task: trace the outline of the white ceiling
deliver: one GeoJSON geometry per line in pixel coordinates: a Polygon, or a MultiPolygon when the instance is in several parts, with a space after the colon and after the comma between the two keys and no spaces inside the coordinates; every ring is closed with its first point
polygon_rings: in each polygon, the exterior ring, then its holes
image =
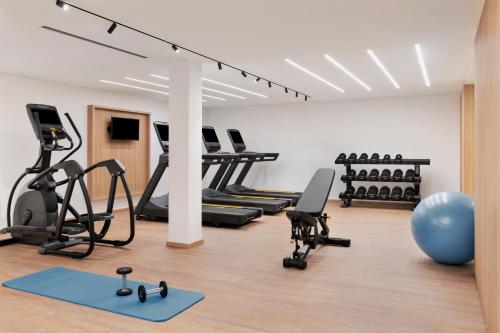
{"type": "MultiPolygon", "coordinates": [[[[458,91],[462,83],[474,80],[473,42],[484,0],[316,0],[312,1],[282,0],[259,0],[245,1],[223,0],[146,0],[67,0],[75,4],[245,69],[311,95],[314,101],[431,94],[458,91]],[[284,62],[284,58],[291,59],[344,89],[344,95],[284,62]],[[370,93],[323,58],[326,52],[373,88],[370,93]],[[424,84],[414,48],[415,43],[421,43],[432,86],[428,89],[424,84]],[[368,47],[375,52],[400,85],[402,89],[396,90],[367,54],[368,47]]],[[[161,88],[125,81],[123,77],[128,76],[164,84],[169,82],[148,77],[152,73],[168,76],[168,62],[174,57],[185,57],[186,53],[175,54],[168,46],[120,28],[110,35],[106,32],[109,23],[74,10],[64,11],[55,5],[55,0],[0,0],[0,71],[85,87],[113,90],[155,98],[166,99],[164,95],[105,85],[98,81],[104,79],[156,89],[161,88]],[[150,58],[145,60],[41,29],[43,24],[145,55],[150,58]]],[[[299,102],[295,97],[276,87],[269,89],[265,83],[254,83],[252,79],[242,77],[240,73],[229,69],[219,71],[214,63],[204,63],[203,73],[206,77],[268,95],[265,99],[206,83],[207,87],[247,96],[245,101],[226,96],[227,101],[208,100],[207,107],[299,102]]]]}

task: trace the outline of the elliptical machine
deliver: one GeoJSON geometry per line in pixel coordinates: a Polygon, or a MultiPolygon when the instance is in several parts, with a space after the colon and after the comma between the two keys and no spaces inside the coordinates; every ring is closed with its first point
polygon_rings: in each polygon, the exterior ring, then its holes
{"type": "Polygon", "coordinates": [[[75,258],[83,258],[89,256],[92,252],[96,243],[118,246],[124,246],[132,242],[135,234],[135,223],[132,198],[124,174],[126,169],[116,160],[108,160],[97,163],[84,170],[76,160],[68,160],[82,145],[81,135],[69,114],[64,113],[79,141],[75,147],[72,139],[63,126],[56,107],[37,104],[27,104],[28,116],[36,136],[40,143],[40,153],[34,165],[26,169],[16,181],[9,195],[7,210],[7,228],[0,230],[2,234],[10,233],[12,238],[0,242],[0,246],[19,242],[27,244],[39,245],[39,254],[51,254],[69,256],[75,258]],[[113,218],[113,209],[118,178],[123,185],[128,203],[130,232],[127,240],[113,240],[105,239],[113,218]],[[111,177],[106,213],[94,213],[88,191],[84,179],[85,174],[102,167],[108,171],[111,177]],[[86,214],[80,214],[70,203],[77,182],[81,190],[85,204],[86,214]],[[28,182],[16,201],[12,217],[11,210],[14,195],[19,183],[28,175],[37,175],[28,182]],[[69,151],[58,163],[51,165],[52,152],[69,151]],[[69,251],[64,249],[80,244],[86,244],[86,251],[69,251]],[[53,176],[60,171],[64,171],[65,179],[58,181],[53,176]],[[66,186],[64,197],[55,191],[62,186],[66,186]],[[103,222],[102,228],[97,233],[94,225],[99,221],[103,222]],[[68,211],[72,214],[74,218],[67,219],[68,211]],[[67,141],[65,145],[60,142],[67,141]]]}

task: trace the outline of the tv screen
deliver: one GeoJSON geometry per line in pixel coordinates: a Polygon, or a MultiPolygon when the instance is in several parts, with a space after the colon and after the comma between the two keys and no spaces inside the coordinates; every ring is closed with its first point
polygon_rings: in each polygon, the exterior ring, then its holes
{"type": "Polygon", "coordinates": [[[112,117],[111,120],[111,138],[115,140],[139,140],[139,119],[112,117]]]}
{"type": "Polygon", "coordinates": [[[157,127],[158,133],[160,137],[161,141],[165,141],[168,142],[169,140],[169,126],[167,125],[162,125],[158,124],[157,127]]]}
{"type": "Polygon", "coordinates": [[[233,142],[233,143],[238,144],[244,144],[243,138],[242,137],[239,131],[235,130],[237,131],[229,131],[231,138],[233,142]]]}
{"type": "Polygon", "coordinates": [[[205,142],[212,143],[219,143],[219,140],[215,131],[213,128],[203,128],[202,131],[203,137],[205,141],[205,142]]]}

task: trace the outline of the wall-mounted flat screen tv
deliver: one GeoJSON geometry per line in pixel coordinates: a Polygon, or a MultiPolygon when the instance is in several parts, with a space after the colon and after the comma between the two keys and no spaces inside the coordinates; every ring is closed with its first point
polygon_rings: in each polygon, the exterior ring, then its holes
{"type": "Polygon", "coordinates": [[[112,117],[111,120],[110,131],[111,139],[116,140],[139,140],[139,119],[128,118],[112,117]]]}

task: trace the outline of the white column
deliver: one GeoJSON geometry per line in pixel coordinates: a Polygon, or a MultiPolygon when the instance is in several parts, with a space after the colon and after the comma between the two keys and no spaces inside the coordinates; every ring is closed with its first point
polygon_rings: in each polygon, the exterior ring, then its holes
{"type": "Polygon", "coordinates": [[[201,64],[188,59],[179,59],[171,62],[170,71],[169,122],[170,123],[169,176],[169,231],[167,245],[178,247],[190,247],[203,243],[201,213],[201,193],[202,189],[201,170],[202,140],[201,142],[202,113],[201,64]]]}

